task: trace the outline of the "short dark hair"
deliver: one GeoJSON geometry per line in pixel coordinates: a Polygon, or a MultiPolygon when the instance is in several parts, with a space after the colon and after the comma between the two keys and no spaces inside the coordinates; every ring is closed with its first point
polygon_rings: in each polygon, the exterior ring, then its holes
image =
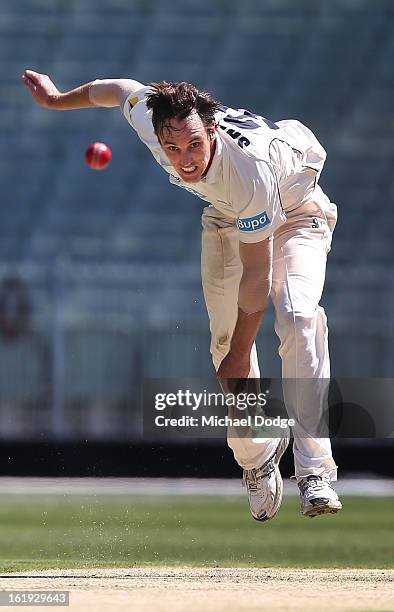
{"type": "Polygon", "coordinates": [[[155,133],[159,139],[162,133],[164,128],[170,129],[169,121],[174,118],[180,120],[184,119],[194,111],[197,112],[206,128],[210,127],[215,119],[215,112],[219,109],[220,105],[209,93],[200,91],[193,85],[187,82],[169,83],[162,81],[162,82],[149,84],[153,91],[147,94],[147,107],[153,110],[152,121],[155,133]]]}

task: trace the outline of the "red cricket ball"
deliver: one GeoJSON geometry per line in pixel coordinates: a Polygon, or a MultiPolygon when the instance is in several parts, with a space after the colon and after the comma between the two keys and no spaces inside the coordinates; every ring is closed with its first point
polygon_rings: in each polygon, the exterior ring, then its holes
{"type": "Polygon", "coordinates": [[[112,157],[112,153],[110,148],[106,144],[99,142],[95,142],[89,146],[85,153],[85,158],[87,163],[92,169],[99,170],[105,169],[111,161],[112,157]]]}

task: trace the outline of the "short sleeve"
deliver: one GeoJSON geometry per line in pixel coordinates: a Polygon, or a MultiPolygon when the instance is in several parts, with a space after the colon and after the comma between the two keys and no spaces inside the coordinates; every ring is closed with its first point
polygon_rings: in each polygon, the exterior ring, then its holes
{"type": "Polygon", "coordinates": [[[161,147],[153,128],[152,119],[152,110],[147,108],[146,101],[146,94],[152,91],[151,87],[145,87],[129,95],[124,104],[123,109],[123,114],[130,125],[137,133],[140,139],[151,151],[157,162],[165,168],[170,167],[170,163],[168,159],[165,155],[161,147]]]}
{"type": "Polygon", "coordinates": [[[261,161],[258,165],[258,175],[253,179],[254,189],[253,195],[250,201],[245,208],[240,211],[237,221],[239,233],[239,240],[244,243],[255,243],[269,238],[286,220],[286,216],[281,204],[279,189],[274,170],[271,165],[261,161]]]}

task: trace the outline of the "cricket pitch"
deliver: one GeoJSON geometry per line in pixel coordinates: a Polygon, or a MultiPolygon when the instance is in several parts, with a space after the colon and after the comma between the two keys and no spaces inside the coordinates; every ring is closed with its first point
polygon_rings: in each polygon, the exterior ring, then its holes
{"type": "Polygon", "coordinates": [[[2,575],[0,589],[5,590],[68,590],[70,594],[69,611],[82,612],[90,609],[99,612],[156,610],[154,612],[239,612],[284,611],[293,612],[309,609],[324,611],[388,611],[394,609],[394,570],[336,569],[314,569],[214,568],[135,567],[110,569],[48,570],[2,575]]]}

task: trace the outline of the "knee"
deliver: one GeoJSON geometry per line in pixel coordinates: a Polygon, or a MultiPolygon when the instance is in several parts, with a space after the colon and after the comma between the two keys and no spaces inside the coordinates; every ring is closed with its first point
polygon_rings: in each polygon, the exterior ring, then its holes
{"type": "Polygon", "coordinates": [[[212,359],[215,369],[218,370],[221,362],[227,354],[229,352],[231,340],[231,333],[224,333],[216,335],[212,335],[211,342],[211,351],[212,359]]]}
{"type": "Polygon", "coordinates": [[[323,332],[327,326],[325,313],[323,307],[318,307],[312,312],[297,312],[289,311],[283,312],[277,317],[276,324],[276,330],[282,345],[287,342],[297,341],[298,344],[308,344],[311,338],[314,338],[317,332],[323,332]]]}
{"type": "Polygon", "coordinates": [[[222,361],[229,351],[231,343],[231,339],[233,334],[237,319],[237,310],[236,305],[232,307],[229,303],[221,312],[217,309],[214,313],[210,312],[210,325],[211,337],[210,350],[215,368],[218,369],[222,361]]]}

